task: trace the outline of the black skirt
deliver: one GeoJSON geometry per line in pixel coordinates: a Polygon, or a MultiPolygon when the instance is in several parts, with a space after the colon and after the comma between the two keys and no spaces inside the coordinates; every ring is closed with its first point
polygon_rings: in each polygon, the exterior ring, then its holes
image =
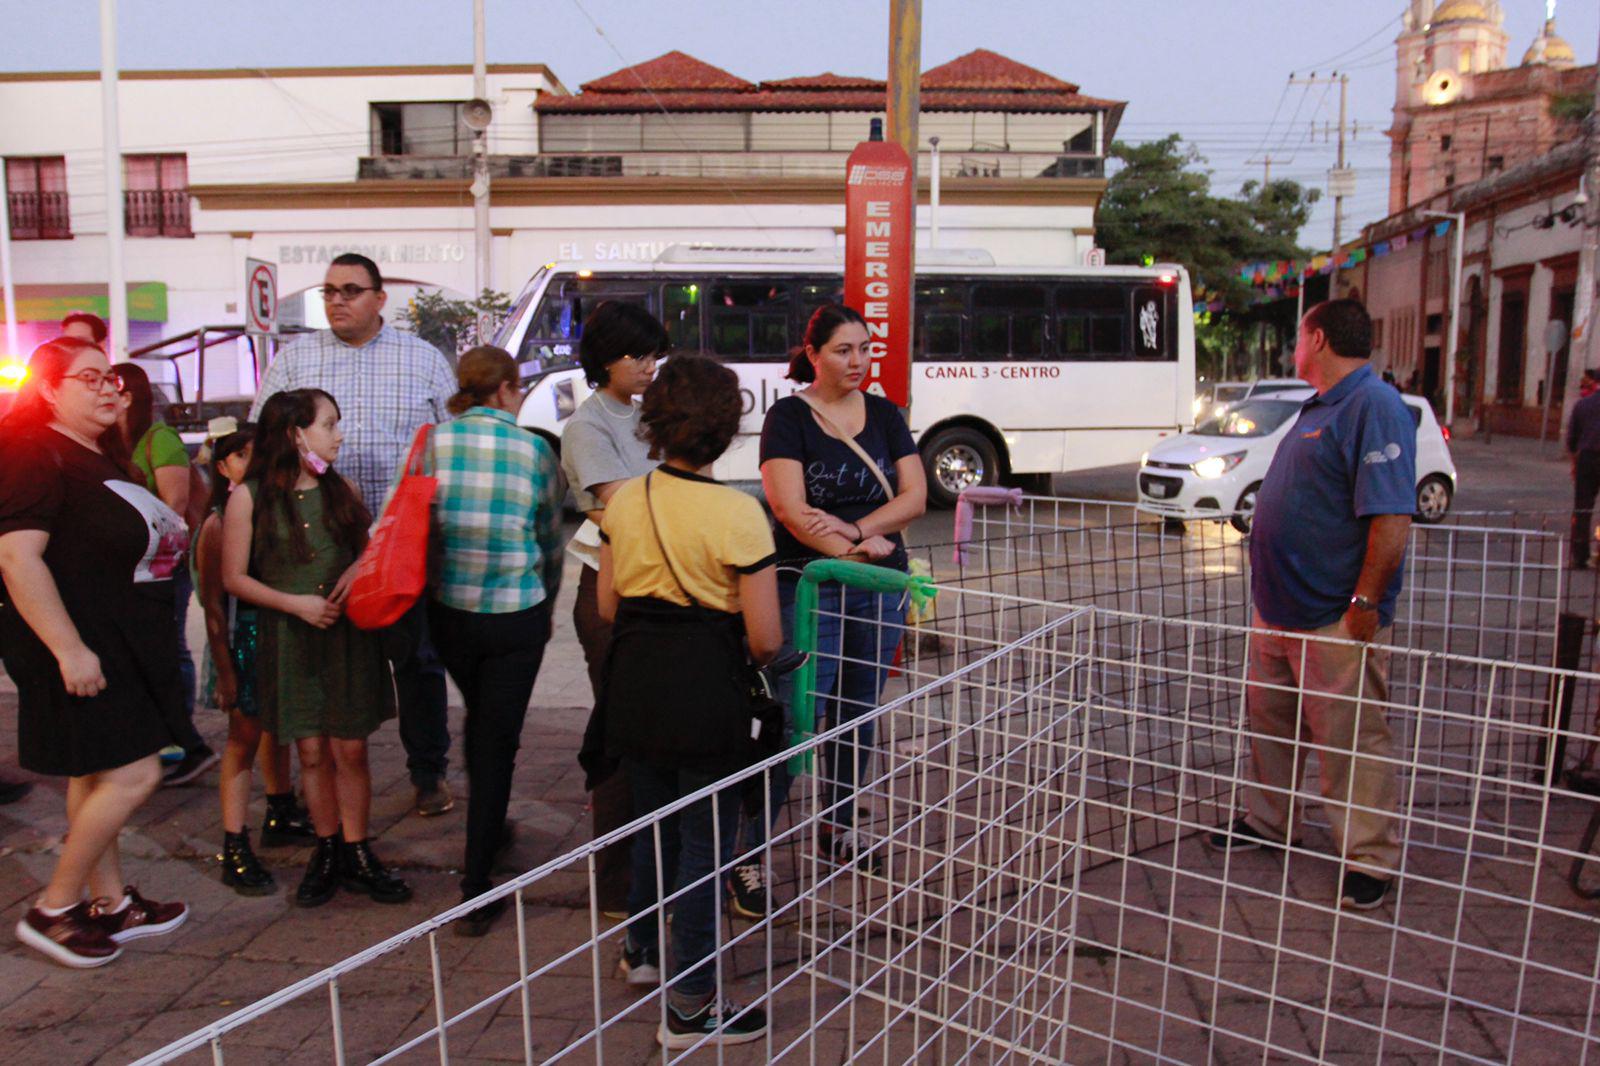
{"type": "Polygon", "coordinates": [[[183,705],[171,582],[147,584],[94,620],[77,619],[81,637],[98,658],[108,686],[93,698],[68,695],[56,659],[9,604],[0,613],[0,641],[5,665],[18,690],[18,745],[20,765],[36,774],[82,776],[114,769],[142,759],[175,742],[183,705]]]}

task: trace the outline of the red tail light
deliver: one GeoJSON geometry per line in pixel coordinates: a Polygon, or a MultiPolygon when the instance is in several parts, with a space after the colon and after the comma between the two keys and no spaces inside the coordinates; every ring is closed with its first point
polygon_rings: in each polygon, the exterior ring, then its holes
{"type": "Polygon", "coordinates": [[[1451,429],[1447,426],[1441,426],[1444,441],[1447,443],[1451,441],[1451,429]]]}

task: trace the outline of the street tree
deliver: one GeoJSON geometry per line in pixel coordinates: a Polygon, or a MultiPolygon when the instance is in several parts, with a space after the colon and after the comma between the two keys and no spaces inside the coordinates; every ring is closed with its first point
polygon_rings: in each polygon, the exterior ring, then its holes
{"type": "Polygon", "coordinates": [[[1096,221],[1096,239],[1112,264],[1137,264],[1148,261],[1180,263],[1188,269],[1195,290],[1223,303],[1223,308],[1199,320],[1196,338],[1208,363],[1219,366],[1224,352],[1237,352],[1250,328],[1266,321],[1279,335],[1292,335],[1293,301],[1288,301],[1287,320],[1282,309],[1254,304],[1255,288],[1238,276],[1240,262],[1297,259],[1306,255],[1297,238],[1321,192],[1291,181],[1245,182],[1235,197],[1215,194],[1210,173],[1198,149],[1174,135],[1141,144],[1113,143],[1109,155],[1121,164],[1109,180],[1096,221]]]}
{"type": "Polygon", "coordinates": [[[451,360],[472,347],[488,343],[509,311],[510,299],[507,294],[485,289],[476,300],[453,299],[439,291],[419,291],[406,306],[404,316],[412,332],[436,346],[451,360]],[[488,324],[481,337],[479,332],[480,315],[488,324]]]}

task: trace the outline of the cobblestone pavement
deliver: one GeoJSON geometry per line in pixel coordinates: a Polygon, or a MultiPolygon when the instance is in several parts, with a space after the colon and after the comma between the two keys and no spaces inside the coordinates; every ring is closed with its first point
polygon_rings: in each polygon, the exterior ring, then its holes
{"type": "MultiPolygon", "coordinates": [[[[276,895],[254,899],[237,896],[217,878],[221,831],[212,773],[192,786],[161,790],[137,812],[121,840],[130,878],[155,899],[186,899],[193,910],[189,923],[174,935],[131,945],[117,964],[82,973],[55,966],[15,944],[8,931],[46,877],[65,827],[62,781],[42,779],[27,800],[0,809],[0,1035],[7,1063],[124,1062],[455,904],[467,785],[456,757],[449,778],[459,802],[454,812],[426,821],[408,814],[412,796],[396,731],[388,725],[372,739],[373,830],[380,856],[401,871],[416,891],[412,902],[386,908],[346,894],[316,911],[297,911],[288,902],[308,850],[263,847],[259,852],[280,881],[276,895]]],[[[556,626],[525,728],[510,812],[519,832],[506,860],[507,871],[530,869],[588,839],[588,816],[575,754],[591,697],[569,613],[576,576],[570,572],[556,609],[556,626]]],[[[1455,445],[1464,486],[1456,506],[1474,509],[1555,509],[1571,505],[1566,470],[1553,447],[1502,438],[1489,447],[1473,440],[1455,445]]],[[[368,989],[346,1030],[356,1045],[382,1046],[432,1020],[425,990],[427,964],[416,969],[382,969],[383,983],[368,989]]],[[[279,1038],[259,1040],[263,1060],[328,1061],[324,1004],[317,1002],[286,1013],[279,1038]]],[[[552,889],[529,900],[561,943],[585,938],[589,918],[575,880],[554,880],[552,889]]],[[[456,1061],[521,1060],[520,1027],[487,1024],[451,1057],[456,1061]]],[[[1134,476],[1130,467],[1054,481],[1059,494],[1128,498],[1134,476]]],[[[636,1061],[657,1054],[649,1037],[653,1023],[622,1027],[606,1061],[636,1061]]],[[[15,698],[0,681],[0,766],[15,774],[15,698]]],[[[940,511],[919,522],[911,537],[922,544],[948,540],[949,514],[940,511]]],[[[451,965],[471,973],[475,957],[508,950],[493,938],[452,951],[451,965]]],[[[215,711],[201,711],[197,723],[215,747],[220,745],[226,725],[215,711]]],[[[201,648],[198,613],[191,615],[191,645],[201,648]]],[[[452,731],[459,739],[459,701],[451,710],[452,731]]],[[[251,808],[257,826],[263,804],[258,795],[251,808]]]]}

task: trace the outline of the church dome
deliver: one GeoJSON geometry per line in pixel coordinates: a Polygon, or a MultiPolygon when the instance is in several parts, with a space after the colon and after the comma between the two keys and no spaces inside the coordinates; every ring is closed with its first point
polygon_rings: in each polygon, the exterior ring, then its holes
{"type": "Polygon", "coordinates": [[[1461,21],[1488,21],[1490,16],[1486,6],[1476,0],[1443,0],[1434,11],[1431,20],[1432,24],[1461,21]]]}
{"type": "Polygon", "coordinates": [[[1576,57],[1571,45],[1556,33],[1554,18],[1546,20],[1543,31],[1532,43],[1522,59],[1523,65],[1546,65],[1559,68],[1569,68],[1576,65],[1576,57]]]}

